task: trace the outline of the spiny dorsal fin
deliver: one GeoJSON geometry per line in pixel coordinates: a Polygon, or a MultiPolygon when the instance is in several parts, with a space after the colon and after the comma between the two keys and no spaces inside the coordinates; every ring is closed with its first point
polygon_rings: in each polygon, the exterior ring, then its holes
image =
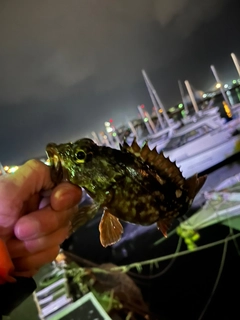
{"type": "Polygon", "coordinates": [[[141,150],[140,155],[143,160],[148,164],[154,167],[157,172],[161,175],[162,171],[163,172],[178,184],[183,184],[185,180],[180,170],[177,166],[175,162],[173,162],[167,157],[165,157],[162,151],[158,154],[155,147],[153,150],[150,150],[147,143],[146,143],[144,147],[141,150]]]}
{"type": "Polygon", "coordinates": [[[173,162],[167,157],[165,157],[162,151],[158,154],[158,153],[155,147],[153,150],[150,150],[147,141],[141,149],[136,141],[135,137],[130,147],[124,140],[122,147],[121,145],[121,150],[127,152],[131,153],[137,157],[139,157],[147,164],[153,167],[160,176],[163,172],[166,176],[172,177],[171,178],[175,183],[179,185],[183,184],[185,180],[180,170],[177,166],[175,162],[173,162]]]}
{"type": "Polygon", "coordinates": [[[136,141],[136,137],[135,136],[131,145],[131,146],[127,144],[126,140],[125,139],[122,145],[120,145],[121,152],[122,151],[128,152],[133,154],[134,154],[134,155],[139,157],[140,155],[140,148],[136,141]]]}

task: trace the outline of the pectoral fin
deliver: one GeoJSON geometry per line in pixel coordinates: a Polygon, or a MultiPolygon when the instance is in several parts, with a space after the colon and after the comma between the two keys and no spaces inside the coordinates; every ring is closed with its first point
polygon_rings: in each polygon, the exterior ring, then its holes
{"type": "Polygon", "coordinates": [[[103,247],[108,247],[106,246],[112,245],[121,239],[121,236],[123,232],[123,228],[118,218],[109,213],[110,212],[106,209],[105,209],[103,214],[99,225],[100,237],[100,241],[103,247]]]}
{"type": "Polygon", "coordinates": [[[162,233],[165,238],[167,238],[167,232],[169,228],[170,228],[172,224],[172,220],[170,219],[168,220],[160,220],[157,222],[157,226],[158,228],[162,233]]]}
{"type": "Polygon", "coordinates": [[[93,219],[97,212],[99,208],[99,205],[94,203],[93,204],[82,207],[79,208],[78,212],[73,215],[71,220],[71,224],[70,231],[71,233],[75,231],[81,226],[85,224],[92,219],[93,219]]]}

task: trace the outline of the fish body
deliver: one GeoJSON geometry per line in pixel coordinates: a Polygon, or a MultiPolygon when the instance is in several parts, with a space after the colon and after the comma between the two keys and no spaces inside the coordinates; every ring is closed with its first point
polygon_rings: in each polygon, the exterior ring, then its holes
{"type": "Polygon", "coordinates": [[[104,146],[99,146],[90,139],[85,138],[72,143],[56,145],[52,143],[48,145],[46,149],[52,168],[52,178],[55,183],[65,180],[84,188],[94,201],[93,205],[83,208],[74,218],[72,222],[75,229],[85,223],[95,215],[99,208],[103,208],[104,212],[99,226],[100,234],[100,240],[103,246],[111,245],[120,239],[123,229],[119,219],[135,224],[150,225],[156,222],[158,227],[165,236],[174,218],[179,217],[185,213],[191,205],[194,198],[206,180],[206,176],[200,177],[196,175],[186,180],[178,167],[161,153],[159,155],[156,150],[150,150],[146,143],[141,149],[134,139],[130,147],[125,141],[119,150],[104,146]]]}

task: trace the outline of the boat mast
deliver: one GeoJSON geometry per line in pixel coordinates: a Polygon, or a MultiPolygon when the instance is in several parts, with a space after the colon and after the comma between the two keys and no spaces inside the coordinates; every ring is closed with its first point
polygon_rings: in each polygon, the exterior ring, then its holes
{"type": "Polygon", "coordinates": [[[222,86],[220,86],[220,90],[224,99],[226,103],[230,109],[231,111],[231,106],[232,106],[223,88],[222,83],[220,80],[220,79],[214,66],[215,65],[211,65],[211,69],[217,83],[218,83],[222,86]]]}
{"type": "Polygon", "coordinates": [[[235,66],[238,73],[239,79],[240,77],[240,67],[239,62],[235,54],[233,53],[231,53],[231,56],[235,66]]]}
{"type": "Polygon", "coordinates": [[[197,114],[199,111],[199,109],[195,98],[193,93],[192,89],[188,80],[185,80],[184,82],[189,95],[191,101],[195,111],[197,114]]]}
{"type": "Polygon", "coordinates": [[[156,126],[154,124],[150,115],[146,110],[145,113],[145,114],[148,119],[148,121],[154,133],[157,133],[156,126]]]}
{"type": "Polygon", "coordinates": [[[168,126],[170,127],[171,126],[169,117],[168,116],[165,108],[156,91],[146,73],[145,70],[142,70],[142,73],[148,90],[154,107],[157,114],[158,119],[160,124],[162,128],[162,130],[165,126],[159,113],[159,109],[163,110],[162,111],[162,113],[166,121],[167,125],[168,126]]]}
{"type": "Polygon", "coordinates": [[[139,106],[137,107],[141,117],[147,129],[149,134],[153,134],[154,133],[150,126],[149,122],[147,121],[145,121],[145,117],[146,119],[143,109],[140,107],[142,106],[139,106]]]}
{"type": "Polygon", "coordinates": [[[138,139],[138,135],[136,130],[132,122],[128,120],[127,121],[128,125],[132,133],[136,138],[137,139],[138,139]]]}
{"type": "Polygon", "coordinates": [[[97,132],[92,131],[91,133],[95,142],[99,145],[101,144],[101,142],[97,134],[95,133],[97,132]]]}
{"type": "Polygon", "coordinates": [[[100,132],[99,135],[100,140],[102,145],[112,146],[111,145],[111,144],[107,136],[104,132],[100,132]]]}
{"type": "Polygon", "coordinates": [[[186,115],[188,115],[189,112],[186,100],[184,94],[184,92],[182,84],[180,80],[178,80],[178,84],[180,92],[182,99],[182,100],[184,107],[186,115]]]}

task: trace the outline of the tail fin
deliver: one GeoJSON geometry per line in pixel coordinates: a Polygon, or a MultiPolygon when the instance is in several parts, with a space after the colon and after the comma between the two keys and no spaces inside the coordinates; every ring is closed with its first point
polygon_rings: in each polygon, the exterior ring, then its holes
{"type": "Polygon", "coordinates": [[[204,184],[207,178],[207,175],[205,175],[200,177],[199,178],[197,174],[194,175],[186,180],[185,185],[188,188],[189,192],[189,197],[193,199],[194,199],[197,194],[200,190],[204,184]]]}

